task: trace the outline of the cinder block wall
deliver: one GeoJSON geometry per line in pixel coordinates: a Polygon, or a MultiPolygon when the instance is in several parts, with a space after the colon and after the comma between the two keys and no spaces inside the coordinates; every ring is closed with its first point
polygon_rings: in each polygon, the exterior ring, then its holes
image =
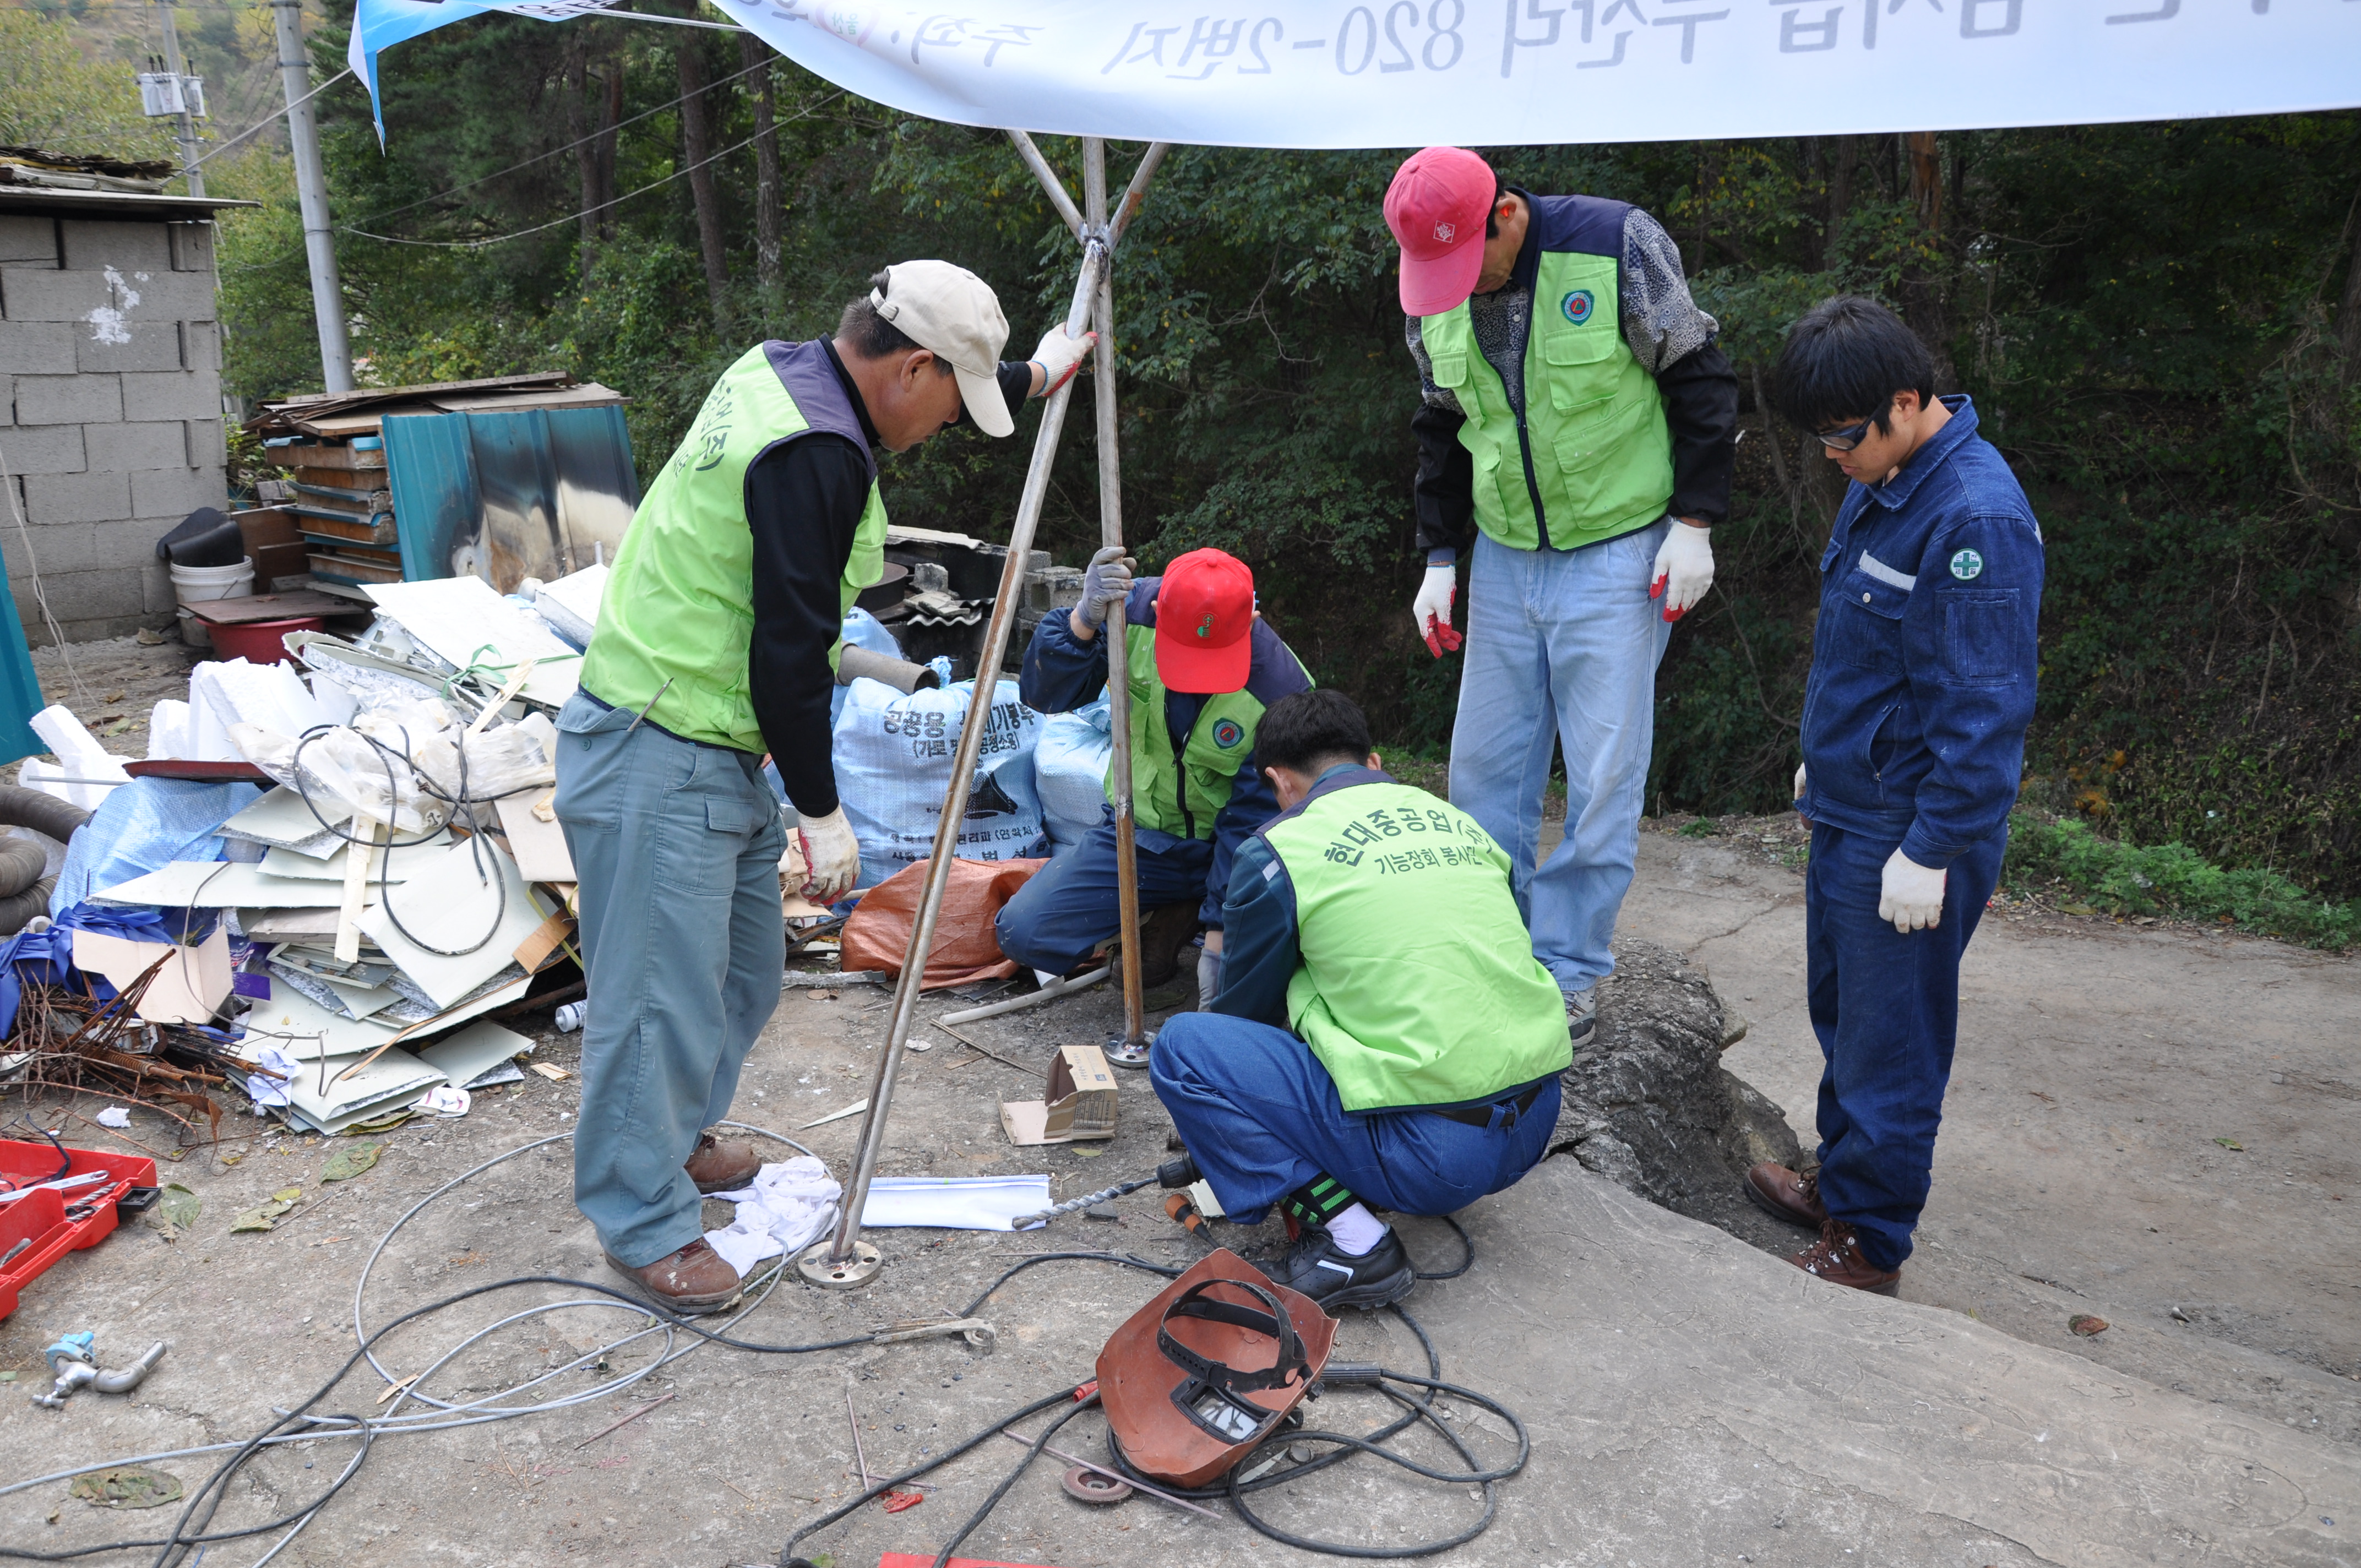
{"type": "Polygon", "coordinates": [[[0,214],[0,463],[27,527],[12,509],[0,517],[0,551],[28,639],[38,646],[51,640],[35,601],[25,543],[28,532],[49,608],[71,642],[170,624],[176,606],[165,566],[154,554],[155,542],[198,506],[227,507],[213,233],[208,224],[0,214]]]}

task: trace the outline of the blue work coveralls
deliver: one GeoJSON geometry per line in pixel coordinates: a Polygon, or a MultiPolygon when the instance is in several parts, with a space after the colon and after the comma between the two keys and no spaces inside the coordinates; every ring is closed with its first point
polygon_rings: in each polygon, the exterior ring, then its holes
{"type": "Polygon", "coordinates": [[[1960,960],[1998,879],[2036,693],[2043,544],[2027,498],[1998,452],[1980,436],[1974,406],[1963,395],[1942,400],[1953,416],[1883,485],[1851,484],[1821,563],[1823,585],[1801,729],[1807,784],[1797,806],[1813,826],[1806,894],[1808,1007],[1826,1062],[1818,1095],[1819,1190],[1830,1216],[1854,1225],[1863,1258],[1881,1269],[1901,1266],[1929,1190],[1932,1154],[1955,1047],[1960,960]],[[1939,925],[1905,935],[1878,915],[1883,864],[1897,847],[1912,862],[1948,872],[1939,925]]]}
{"type": "MultiPolygon", "coordinates": [[[[1112,806],[1076,847],[1038,872],[995,916],[995,936],[1004,955],[1038,971],[1066,973],[1119,931],[1115,834],[1112,806]]],[[[1134,831],[1141,913],[1169,905],[1197,902],[1201,926],[1218,930],[1234,854],[1244,839],[1279,813],[1277,799],[1249,744],[1236,769],[1229,798],[1214,818],[1209,839],[1192,839],[1136,824],[1134,831]]],[[[1058,611],[1038,623],[1021,666],[1020,700],[1040,713],[1070,712],[1095,701],[1108,680],[1108,640],[1104,631],[1086,644],[1073,635],[1067,612],[1058,611]]],[[[1251,663],[1244,688],[1266,707],[1312,685],[1300,662],[1270,625],[1257,619],[1251,630],[1251,663]]],[[[1177,753],[1199,721],[1207,699],[1203,695],[1167,691],[1164,705],[1166,736],[1177,753]]],[[[1139,578],[1126,598],[1126,620],[1134,628],[1154,628],[1162,577],[1139,578]]]]}

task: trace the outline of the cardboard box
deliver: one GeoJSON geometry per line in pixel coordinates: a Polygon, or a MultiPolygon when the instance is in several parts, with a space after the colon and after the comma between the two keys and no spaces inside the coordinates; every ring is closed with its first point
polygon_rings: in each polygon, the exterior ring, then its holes
{"type": "Polygon", "coordinates": [[[1101,1049],[1091,1045],[1062,1046],[1052,1063],[1044,1101],[1001,1103],[1000,1110],[1005,1130],[1015,1146],[1028,1146],[1114,1138],[1116,1126],[1116,1082],[1101,1049]]]}

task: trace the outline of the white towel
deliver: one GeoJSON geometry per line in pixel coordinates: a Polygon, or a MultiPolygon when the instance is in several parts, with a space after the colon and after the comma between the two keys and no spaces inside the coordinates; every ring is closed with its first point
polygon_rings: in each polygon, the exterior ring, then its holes
{"type": "Polygon", "coordinates": [[[818,1157],[798,1157],[784,1162],[764,1164],[749,1189],[709,1195],[737,1204],[735,1220],[728,1228],[707,1233],[706,1242],[743,1277],[757,1263],[784,1253],[793,1255],[809,1245],[835,1223],[841,1189],[818,1157]]]}

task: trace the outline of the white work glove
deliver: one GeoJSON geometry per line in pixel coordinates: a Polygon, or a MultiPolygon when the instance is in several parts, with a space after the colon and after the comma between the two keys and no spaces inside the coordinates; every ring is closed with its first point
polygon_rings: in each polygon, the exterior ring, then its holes
{"type": "Polygon", "coordinates": [[[1085,333],[1079,340],[1069,336],[1063,323],[1052,326],[1040,341],[1031,362],[1042,367],[1045,374],[1041,395],[1045,397],[1065,384],[1075,373],[1084,356],[1092,351],[1096,338],[1096,333],[1085,333]]]}
{"type": "Polygon", "coordinates": [[[809,877],[799,892],[804,898],[823,905],[833,904],[852,889],[860,870],[860,847],[841,806],[823,817],[803,817],[796,828],[809,877]]]}
{"type": "Polygon", "coordinates": [[[1709,529],[1675,520],[1654,560],[1650,598],[1664,598],[1663,618],[1667,623],[1678,620],[1705,596],[1714,578],[1714,564],[1709,543],[1709,529]]]}
{"type": "Polygon", "coordinates": [[[1900,934],[1939,926],[1947,873],[1943,870],[1922,867],[1905,858],[1898,848],[1883,865],[1878,917],[1891,921],[1900,934]]]}
{"type": "MultiPolygon", "coordinates": [[[[1803,817],[1802,803],[1806,789],[1806,766],[1800,762],[1795,773],[1793,804],[1799,817],[1803,817]]],[[[1803,817],[1807,826],[1809,822],[1808,817],[1803,817]]]]}
{"type": "Polygon", "coordinates": [[[1429,565],[1412,606],[1414,623],[1433,656],[1439,659],[1446,651],[1458,651],[1464,639],[1453,627],[1452,615],[1455,594],[1455,567],[1452,565],[1429,565]]]}
{"type": "Polygon", "coordinates": [[[1199,1011],[1210,1011],[1214,999],[1218,996],[1222,981],[1223,955],[1219,948],[1210,947],[1202,953],[1197,965],[1198,1005],[1199,1011]]]}
{"type": "Polygon", "coordinates": [[[1093,626],[1104,625],[1111,608],[1127,596],[1133,585],[1134,562],[1126,555],[1124,545],[1103,546],[1093,557],[1087,568],[1078,610],[1085,621],[1093,626]]]}

